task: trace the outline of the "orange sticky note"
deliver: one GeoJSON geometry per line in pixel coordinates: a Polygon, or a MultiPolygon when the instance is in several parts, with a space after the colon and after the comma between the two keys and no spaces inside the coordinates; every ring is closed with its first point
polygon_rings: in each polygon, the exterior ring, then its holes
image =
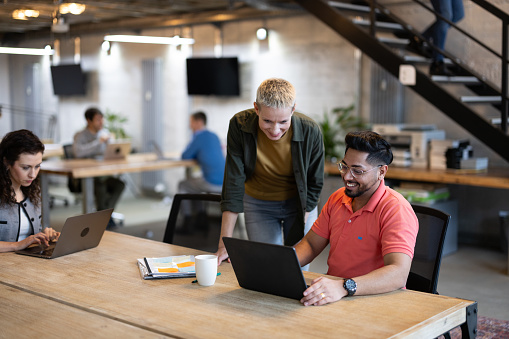
{"type": "Polygon", "coordinates": [[[158,271],[160,273],[178,273],[178,269],[176,268],[159,268],[158,271]]]}

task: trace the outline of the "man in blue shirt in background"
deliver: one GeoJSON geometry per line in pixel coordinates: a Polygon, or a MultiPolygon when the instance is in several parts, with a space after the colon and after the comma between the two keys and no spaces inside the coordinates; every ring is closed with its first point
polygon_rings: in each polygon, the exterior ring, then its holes
{"type": "MultiPolygon", "coordinates": [[[[221,193],[223,181],[225,165],[225,158],[220,141],[217,135],[206,128],[207,120],[205,113],[201,112],[196,112],[190,116],[190,127],[193,132],[193,138],[182,154],[182,159],[193,159],[197,161],[201,169],[203,175],[199,177],[189,177],[179,183],[178,188],[179,193],[221,193]]],[[[191,205],[186,201],[182,201],[182,211],[186,217],[190,218],[191,214],[191,205]]],[[[203,207],[197,204],[193,210],[199,213],[203,211],[203,207]]]]}

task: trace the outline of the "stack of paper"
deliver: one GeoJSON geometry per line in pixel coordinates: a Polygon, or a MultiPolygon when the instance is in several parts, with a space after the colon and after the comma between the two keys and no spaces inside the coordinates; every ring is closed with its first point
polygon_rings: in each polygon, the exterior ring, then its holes
{"type": "Polygon", "coordinates": [[[434,139],[430,140],[430,144],[429,165],[430,169],[440,169],[444,170],[447,169],[446,152],[448,148],[457,148],[461,145],[468,144],[468,140],[452,140],[448,139],[444,140],[434,139]]]}
{"type": "Polygon", "coordinates": [[[195,261],[193,255],[182,255],[180,256],[175,256],[155,258],[148,258],[138,259],[138,264],[142,278],[145,279],[162,279],[186,277],[196,277],[195,268],[195,261]]]}

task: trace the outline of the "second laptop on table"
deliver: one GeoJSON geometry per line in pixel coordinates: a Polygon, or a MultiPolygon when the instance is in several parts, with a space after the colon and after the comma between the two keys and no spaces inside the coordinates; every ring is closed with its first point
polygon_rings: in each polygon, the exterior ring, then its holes
{"type": "Polygon", "coordinates": [[[228,237],[223,237],[223,241],[229,256],[233,268],[240,286],[244,288],[257,291],[299,300],[303,297],[303,293],[307,287],[294,247],[263,243],[228,237]]]}

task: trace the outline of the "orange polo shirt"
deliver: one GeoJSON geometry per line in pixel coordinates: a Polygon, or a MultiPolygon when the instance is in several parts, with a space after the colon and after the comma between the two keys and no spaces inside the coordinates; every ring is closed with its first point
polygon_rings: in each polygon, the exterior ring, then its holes
{"type": "Polygon", "coordinates": [[[365,207],[353,213],[352,208],[352,199],[344,194],[344,186],[332,194],[323,208],[312,229],[318,235],[329,240],[330,250],[327,263],[329,268],[327,274],[345,278],[351,278],[363,275],[384,266],[383,256],[389,253],[404,253],[413,258],[415,243],[418,230],[418,220],[409,202],[399,193],[386,186],[383,180],[365,207]]]}

